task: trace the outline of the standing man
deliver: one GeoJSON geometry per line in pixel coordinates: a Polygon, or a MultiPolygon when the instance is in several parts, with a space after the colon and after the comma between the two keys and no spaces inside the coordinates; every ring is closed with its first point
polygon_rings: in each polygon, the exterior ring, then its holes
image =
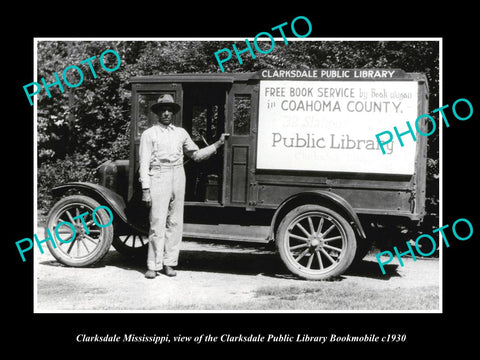
{"type": "Polygon", "coordinates": [[[171,95],[167,94],[159,97],[157,103],[150,108],[159,117],[159,122],[143,132],[140,142],[139,154],[140,160],[140,181],[142,185],[142,199],[150,208],[150,226],[147,261],[147,271],[144,276],[149,279],[155,278],[158,272],[162,272],[168,276],[176,276],[176,271],[172,268],[178,264],[179,248],[183,231],[183,218],[185,187],[185,174],[183,166],[183,154],[198,162],[206,159],[215,154],[217,149],[222,146],[229,134],[222,134],[218,141],[202,149],[195,144],[185,130],[172,124],[173,115],[180,110],[180,105],[176,103],[171,95]]]}

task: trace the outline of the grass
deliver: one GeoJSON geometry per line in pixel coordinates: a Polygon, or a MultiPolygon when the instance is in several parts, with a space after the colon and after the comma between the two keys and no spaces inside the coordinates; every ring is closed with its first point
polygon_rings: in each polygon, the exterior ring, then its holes
{"type": "Polygon", "coordinates": [[[325,310],[437,310],[439,306],[439,291],[438,286],[425,286],[412,288],[382,289],[365,288],[355,284],[342,284],[338,282],[322,282],[317,285],[305,287],[292,286],[285,288],[266,287],[258,289],[255,297],[267,305],[269,309],[325,310]],[[265,301],[266,297],[270,301],[265,301]]]}
{"type": "Polygon", "coordinates": [[[304,286],[290,286],[286,287],[272,286],[262,287],[256,290],[253,299],[237,304],[222,304],[218,303],[207,305],[175,306],[175,310],[234,310],[238,311],[249,310],[285,310],[306,311],[325,310],[364,311],[362,310],[376,311],[389,310],[393,311],[402,310],[413,310],[426,311],[439,309],[439,286],[424,286],[409,288],[380,289],[370,288],[365,288],[357,284],[347,284],[340,282],[323,282],[304,286]]]}

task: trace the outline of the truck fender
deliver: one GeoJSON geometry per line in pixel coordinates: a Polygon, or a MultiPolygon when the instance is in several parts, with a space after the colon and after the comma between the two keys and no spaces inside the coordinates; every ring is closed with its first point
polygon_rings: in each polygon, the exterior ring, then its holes
{"type": "Polygon", "coordinates": [[[275,238],[275,232],[282,219],[289,211],[298,206],[306,204],[314,204],[323,205],[328,207],[345,217],[347,221],[351,224],[356,234],[360,236],[362,239],[366,239],[366,234],[356,213],[351,205],[342,197],[329,191],[317,190],[295,194],[289,197],[282,202],[277,209],[271,221],[269,239],[272,240],[275,238]]]}
{"type": "Polygon", "coordinates": [[[106,204],[115,213],[116,217],[120,218],[123,222],[128,224],[127,217],[125,212],[126,206],[124,199],[120,195],[105,187],[97,184],[85,182],[70,182],[51,189],[53,196],[61,196],[69,190],[73,189],[78,190],[82,193],[95,199],[102,204],[106,204]]]}

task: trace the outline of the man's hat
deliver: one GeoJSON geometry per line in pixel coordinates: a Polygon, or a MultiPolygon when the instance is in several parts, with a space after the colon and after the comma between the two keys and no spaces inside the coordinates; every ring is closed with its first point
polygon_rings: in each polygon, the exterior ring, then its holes
{"type": "Polygon", "coordinates": [[[173,110],[173,113],[177,113],[180,109],[180,105],[176,103],[175,102],[173,98],[170,94],[167,94],[160,96],[157,101],[157,103],[151,106],[151,111],[155,113],[158,113],[160,109],[164,107],[165,106],[171,106],[173,110]]]}

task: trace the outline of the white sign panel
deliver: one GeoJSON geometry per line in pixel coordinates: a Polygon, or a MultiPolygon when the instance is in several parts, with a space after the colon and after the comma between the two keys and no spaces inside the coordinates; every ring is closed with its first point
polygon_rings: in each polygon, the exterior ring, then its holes
{"type": "Polygon", "coordinates": [[[393,132],[393,127],[397,126],[399,133],[407,131],[407,121],[413,123],[417,117],[417,99],[418,83],[414,81],[311,81],[265,80],[260,82],[257,169],[268,169],[326,171],[396,174],[414,174],[414,169],[416,144],[409,133],[402,137],[405,146],[401,146],[394,133],[394,140],[385,146],[386,155],[382,152],[374,135],[386,130],[393,132]]]}

